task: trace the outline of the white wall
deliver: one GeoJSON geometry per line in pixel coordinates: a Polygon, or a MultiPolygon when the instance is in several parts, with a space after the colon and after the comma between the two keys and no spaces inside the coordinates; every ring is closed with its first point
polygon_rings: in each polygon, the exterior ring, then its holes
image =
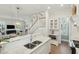
{"type": "Polygon", "coordinates": [[[55,17],[61,17],[70,16],[71,15],[71,11],[70,10],[68,11],[57,11],[51,14],[55,17]]]}
{"type": "Polygon", "coordinates": [[[79,10],[79,5],[77,5],[77,15],[76,15],[71,18],[75,21],[73,22],[70,21],[70,39],[73,40],[79,40],[79,10]],[[74,24],[75,22],[78,26],[78,27],[75,27],[74,24]]]}
{"type": "MultiPolygon", "coordinates": [[[[25,29],[25,25],[26,25],[24,21],[15,19],[14,18],[10,18],[0,17],[0,24],[2,22],[6,25],[15,25],[16,27],[16,23],[19,23],[20,24],[20,28],[19,29],[24,31],[25,29]]],[[[14,27],[17,29],[19,28],[14,27]]]]}
{"type": "Polygon", "coordinates": [[[71,36],[70,34],[70,39],[75,40],[79,40],[79,15],[75,15],[77,16],[73,16],[72,18],[74,21],[75,22],[71,22],[70,25],[71,25],[70,28],[71,29],[70,32],[71,36]],[[74,23],[78,24],[76,25],[78,26],[74,26],[74,23]]]}
{"type": "Polygon", "coordinates": [[[0,23],[1,21],[6,23],[8,25],[14,25],[18,22],[22,23],[22,21],[20,20],[18,20],[10,18],[0,18],[0,23]]]}

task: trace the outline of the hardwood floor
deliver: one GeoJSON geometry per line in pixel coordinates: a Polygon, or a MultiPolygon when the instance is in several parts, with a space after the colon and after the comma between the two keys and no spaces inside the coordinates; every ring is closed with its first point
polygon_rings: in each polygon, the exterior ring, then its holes
{"type": "Polygon", "coordinates": [[[67,42],[62,42],[59,46],[51,45],[51,54],[71,54],[71,49],[68,44],[67,42]]]}

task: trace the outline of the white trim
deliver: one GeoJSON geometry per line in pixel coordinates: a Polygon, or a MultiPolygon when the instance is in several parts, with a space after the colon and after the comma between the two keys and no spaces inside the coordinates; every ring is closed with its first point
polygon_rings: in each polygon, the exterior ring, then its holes
{"type": "Polygon", "coordinates": [[[61,41],[69,42],[69,38],[68,40],[66,39],[62,39],[61,41]]]}

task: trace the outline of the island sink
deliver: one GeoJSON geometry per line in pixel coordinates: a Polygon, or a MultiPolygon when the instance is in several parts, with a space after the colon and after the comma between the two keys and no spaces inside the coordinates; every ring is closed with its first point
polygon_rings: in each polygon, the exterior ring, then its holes
{"type": "Polygon", "coordinates": [[[73,40],[75,47],[79,48],[79,41],[73,40]]]}
{"type": "Polygon", "coordinates": [[[31,43],[26,44],[23,46],[29,49],[32,49],[43,42],[37,40],[35,41],[34,41],[31,43]]]}
{"type": "Polygon", "coordinates": [[[35,45],[31,43],[27,43],[29,44],[25,44],[24,46],[29,49],[33,49],[36,45],[35,45]]]}
{"type": "Polygon", "coordinates": [[[31,43],[34,43],[32,44],[38,45],[42,43],[43,42],[37,40],[31,43]]]}

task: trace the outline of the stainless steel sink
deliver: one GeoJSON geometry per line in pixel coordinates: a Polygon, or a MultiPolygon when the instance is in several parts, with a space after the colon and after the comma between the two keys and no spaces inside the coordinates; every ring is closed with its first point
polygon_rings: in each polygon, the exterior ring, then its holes
{"type": "Polygon", "coordinates": [[[43,42],[37,40],[31,43],[34,43],[32,44],[38,45],[42,43],[43,42]]]}
{"type": "Polygon", "coordinates": [[[79,48],[79,41],[73,40],[75,47],[79,48]]]}
{"type": "Polygon", "coordinates": [[[35,45],[31,43],[27,43],[29,44],[25,44],[24,46],[29,49],[33,49],[36,45],[35,45]]]}
{"type": "Polygon", "coordinates": [[[42,43],[43,42],[37,40],[31,43],[26,44],[23,46],[29,49],[32,49],[42,43]]]}

